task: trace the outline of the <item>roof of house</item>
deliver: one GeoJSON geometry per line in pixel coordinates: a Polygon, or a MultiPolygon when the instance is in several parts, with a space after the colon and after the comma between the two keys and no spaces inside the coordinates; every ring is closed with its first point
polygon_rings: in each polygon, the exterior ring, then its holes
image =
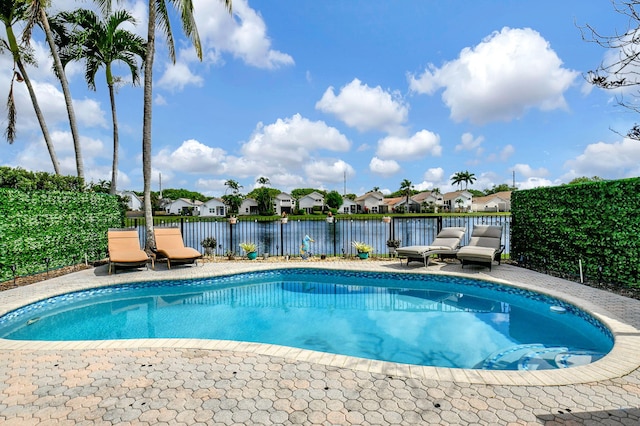
{"type": "Polygon", "coordinates": [[[443,194],[443,199],[446,200],[454,200],[458,198],[464,194],[466,196],[470,198],[472,197],[472,195],[469,191],[465,190],[460,190],[462,191],[456,191],[450,192],[443,194]]]}
{"type": "Polygon", "coordinates": [[[481,197],[474,197],[473,201],[475,205],[476,204],[483,204],[487,203],[496,198],[499,198],[504,201],[510,201],[511,197],[511,191],[503,191],[501,192],[500,192],[481,197]]]}
{"type": "Polygon", "coordinates": [[[384,199],[384,195],[381,192],[377,191],[370,191],[358,197],[356,197],[355,201],[363,201],[370,197],[372,197],[376,198],[380,200],[384,199]]]}

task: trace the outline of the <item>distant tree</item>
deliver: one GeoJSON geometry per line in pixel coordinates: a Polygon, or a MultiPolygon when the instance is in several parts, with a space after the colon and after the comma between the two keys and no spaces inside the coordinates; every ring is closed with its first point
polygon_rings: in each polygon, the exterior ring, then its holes
{"type": "Polygon", "coordinates": [[[463,171],[465,172],[461,172],[462,174],[462,178],[465,184],[465,190],[468,188],[468,184],[473,184],[476,180],[475,174],[471,173],[467,170],[463,171]]]}
{"type": "Polygon", "coordinates": [[[372,192],[378,192],[380,191],[380,187],[376,186],[375,185],[371,191],[372,192]]]}
{"type": "MultiPolygon", "coordinates": [[[[602,35],[590,24],[580,28],[583,40],[589,42],[594,43],[611,51],[611,55],[594,70],[587,72],[586,80],[597,87],[609,90],[622,90],[640,85],[640,78],[637,71],[640,66],[640,56],[638,52],[638,40],[640,36],[640,0],[612,0],[614,11],[627,17],[627,28],[621,31],[614,31],[613,35],[602,35]]],[[[625,99],[621,93],[617,98],[618,104],[636,113],[640,113],[640,107],[637,101],[640,96],[640,91],[636,91],[631,94],[632,101],[625,99]]],[[[627,137],[636,141],[640,140],[640,126],[637,122],[626,134],[627,137]]]]}
{"type": "Polygon", "coordinates": [[[256,181],[261,187],[255,189],[255,198],[258,205],[258,211],[260,215],[274,215],[273,204],[273,199],[271,194],[269,190],[266,186],[270,185],[270,180],[265,177],[259,177],[256,181]]]}
{"type": "Polygon", "coordinates": [[[487,189],[484,191],[484,195],[489,195],[501,192],[513,191],[517,189],[507,184],[501,184],[499,185],[494,185],[491,189],[487,189]]]}
{"type": "Polygon", "coordinates": [[[477,197],[481,197],[487,195],[482,191],[477,190],[471,189],[467,191],[473,195],[471,196],[477,197]]]}
{"type": "Polygon", "coordinates": [[[350,194],[344,194],[343,196],[343,200],[346,199],[348,199],[354,201],[357,197],[357,195],[352,193],[348,193],[350,194]]]}
{"type": "Polygon", "coordinates": [[[570,185],[585,183],[592,182],[597,182],[604,181],[604,179],[600,177],[596,176],[591,177],[591,178],[583,176],[584,177],[579,177],[575,178],[568,183],[570,185]]]}
{"type": "Polygon", "coordinates": [[[413,192],[413,190],[414,186],[413,186],[412,182],[407,179],[405,179],[401,182],[400,187],[400,191],[405,197],[405,210],[408,211],[409,209],[409,199],[413,192]]]}
{"type": "Polygon", "coordinates": [[[205,201],[209,199],[209,198],[200,193],[183,189],[163,189],[163,197],[173,200],[176,200],[180,198],[191,200],[205,201]]]}
{"type": "Polygon", "coordinates": [[[464,183],[464,172],[456,172],[451,178],[451,182],[454,186],[458,185],[461,190],[462,184],[463,181],[464,183]]]}
{"type": "Polygon", "coordinates": [[[232,214],[237,214],[240,206],[242,204],[243,198],[240,192],[241,185],[235,180],[229,178],[224,184],[227,188],[224,195],[221,197],[223,201],[229,208],[229,212],[232,214]],[[226,193],[229,189],[233,192],[230,194],[226,193]]]}
{"type": "Polygon", "coordinates": [[[328,192],[325,199],[326,205],[330,207],[330,208],[337,209],[343,204],[343,197],[336,191],[332,191],[328,192]]]}

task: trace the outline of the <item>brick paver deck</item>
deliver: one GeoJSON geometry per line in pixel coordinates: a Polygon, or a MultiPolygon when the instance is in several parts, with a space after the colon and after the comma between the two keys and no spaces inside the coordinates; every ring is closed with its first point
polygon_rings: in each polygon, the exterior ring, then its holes
{"type": "Polygon", "coordinates": [[[4,425],[59,424],[111,424],[304,425],[533,424],[640,424],[640,302],[508,265],[495,266],[492,271],[467,266],[463,271],[458,264],[434,264],[427,270],[420,266],[402,267],[396,262],[248,262],[234,261],[168,269],[162,264],[155,270],[126,272],[108,276],[104,266],[0,293],[0,314],[36,300],[79,289],[132,281],[208,276],[278,267],[298,266],[419,273],[455,274],[508,283],[542,291],[575,303],[596,315],[612,329],[617,341],[611,354],[589,366],[550,371],[508,372],[421,367],[366,360],[269,345],[190,339],[158,339],[94,342],[25,342],[0,340],[0,423],[4,425]]]}

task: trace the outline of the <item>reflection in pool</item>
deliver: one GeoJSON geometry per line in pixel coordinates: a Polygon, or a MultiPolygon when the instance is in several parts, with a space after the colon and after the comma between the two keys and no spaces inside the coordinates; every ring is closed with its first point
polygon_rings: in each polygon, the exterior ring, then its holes
{"type": "Polygon", "coordinates": [[[464,368],[503,369],[533,369],[562,368],[591,362],[604,356],[612,347],[613,339],[608,329],[590,315],[570,304],[538,293],[488,282],[456,277],[417,274],[375,273],[296,268],[190,280],[127,284],[62,295],[22,308],[0,318],[0,337],[21,340],[90,340],[152,338],[203,338],[268,343],[345,355],[410,364],[464,368]]]}

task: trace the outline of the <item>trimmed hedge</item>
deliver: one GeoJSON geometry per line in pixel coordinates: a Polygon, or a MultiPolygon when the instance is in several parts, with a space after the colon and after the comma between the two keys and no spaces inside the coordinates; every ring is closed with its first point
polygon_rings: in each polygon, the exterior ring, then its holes
{"type": "Polygon", "coordinates": [[[107,252],[107,229],[113,227],[121,227],[124,222],[124,216],[119,204],[117,197],[99,193],[87,192],[41,191],[23,191],[12,189],[0,188],[0,282],[13,279],[12,264],[16,267],[15,276],[22,276],[76,264],[80,262],[103,259],[107,252]]]}
{"type": "Polygon", "coordinates": [[[551,271],[571,276],[579,276],[579,261],[581,261],[585,280],[598,281],[635,287],[640,285],[640,177],[622,180],[595,182],[555,187],[516,191],[512,194],[511,257],[529,267],[551,271]]]}

